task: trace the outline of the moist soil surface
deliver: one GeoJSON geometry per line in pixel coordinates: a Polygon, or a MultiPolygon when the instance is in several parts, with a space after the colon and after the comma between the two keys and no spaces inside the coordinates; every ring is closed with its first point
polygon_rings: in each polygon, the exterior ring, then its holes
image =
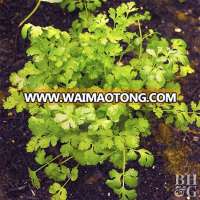
{"type": "MultiPolygon", "coordinates": [[[[31,186],[27,171],[28,167],[36,168],[33,155],[26,153],[25,148],[27,142],[30,138],[31,134],[27,126],[28,113],[16,113],[14,110],[8,111],[3,110],[2,105],[3,98],[8,95],[9,79],[9,75],[23,67],[27,59],[25,51],[29,44],[21,39],[20,32],[18,25],[21,21],[34,8],[34,0],[0,0],[0,102],[0,125],[1,129],[0,134],[0,200],[49,200],[48,187],[51,182],[41,174],[42,187],[40,190],[36,190],[31,186]]],[[[152,136],[143,141],[143,146],[153,152],[155,156],[155,165],[151,168],[145,169],[135,165],[133,166],[139,170],[140,176],[138,190],[138,200],[176,200],[173,194],[175,185],[175,176],[176,172],[187,173],[195,169],[195,173],[199,173],[200,158],[200,137],[194,133],[199,133],[199,130],[192,128],[192,131],[185,134],[173,129],[167,128],[160,121],[159,123],[152,120],[152,136]],[[175,155],[178,159],[173,159],[175,155]]],[[[188,0],[184,3],[181,3],[177,0],[138,0],[137,4],[144,9],[150,11],[152,16],[152,21],[142,26],[143,29],[153,28],[159,32],[168,39],[177,37],[182,38],[188,43],[188,53],[193,67],[196,71],[195,74],[189,76],[187,79],[181,80],[183,94],[186,102],[195,101],[199,101],[200,89],[200,20],[200,0],[188,0]]],[[[108,172],[112,167],[108,162],[103,165],[94,167],[82,167],[78,181],[68,186],[68,194],[69,200],[118,200],[117,196],[104,184],[105,180],[108,176],[108,172]]],[[[62,30],[67,30],[70,26],[72,22],[77,16],[77,12],[69,14],[61,9],[56,5],[43,3],[35,15],[28,21],[35,25],[46,26],[51,25],[62,30]]],[[[128,1],[113,0],[106,2],[99,11],[105,11],[110,7],[115,7],[121,3],[128,1]]]]}

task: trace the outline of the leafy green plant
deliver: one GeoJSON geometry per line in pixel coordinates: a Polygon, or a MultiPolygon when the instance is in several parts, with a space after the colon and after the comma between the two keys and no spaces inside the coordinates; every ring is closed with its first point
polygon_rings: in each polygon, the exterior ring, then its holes
{"type": "Polygon", "coordinates": [[[181,100],[180,86],[176,79],[193,72],[188,60],[185,41],[178,39],[168,41],[152,30],[142,33],[141,22],[145,20],[151,20],[148,12],[139,14],[134,2],[124,4],[115,9],[110,7],[108,14],[99,14],[95,16],[86,12],[80,13],[80,18],[72,23],[72,27],[69,32],[61,31],[52,27],[44,28],[27,24],[22,28],[22,37],[30,39],[30,47],[26,54],[32,58],[25,64],[24,68],[11,74],[10,79],[12,85],[9,90],[10,95],[4,104],[5,109],[16,108],[18,113],[25,109],[29,111],[30,115],[28,122],[29,128],[33,135],[27,145],[27,152],[36,152],[35,161],[42,166],[35,170],[28,169],[33,185],[37,188],[41,187],[37,172],[42,171],[54,182],[49,189],[53,200],[65,200],[67,196],[66,186],[69,182],[77,180],[79,166],[103,164],[107,160],[115,167],[109,173],[109,179],[105,182],[118,195],[120,200],[133,200],[137,197],[136,189],[138,178],[138,173],[135,169],[126,167],[129,162],[137,161],[143,167],[152,167],[154,160],[152,153],[142,147],[140,143],[141,139],[150,135],[149,113],[154,113],[156,117],[161,118],[185,131],[191,123],[195,122],[199,126],[199,116],[200,104],[192,102],[190,110],[185,103],[167,104],[88,104],[80,105],[76,104],[48,103],[41,105],[37,103],[24,103],[23,91],[35,91],[39,89],[76,88],[96,88],[111,89],[115,88],[128,89],[172,89],[176,90],[181,100]],[[126,64],[124,58],[133,51],[135,53],[126,64]],[[129,31],[129,26],[138,26],[138,32],[129,31]],[[52,155],[47,153],[49,148],[56,150],[52,155]],[[73,166],[69,163],[72,158],[77,163],[73,166]]]}

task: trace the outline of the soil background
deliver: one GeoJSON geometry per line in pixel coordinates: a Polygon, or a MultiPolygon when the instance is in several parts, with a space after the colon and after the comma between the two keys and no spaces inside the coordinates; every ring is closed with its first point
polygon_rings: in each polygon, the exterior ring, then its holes
{"type": "MultiPolygon", "coordinates": [[[[33,155],[25,153],[25,146],[31,135],[27,125],[28,114],[25,112],[17,114],[14,110],[8,111],[3,110],[2,105],[3,98],[8,95],[9,79],[9,75],[23,67],[27,60],[26,53],[25,53],[29,43],[21,39],[20,32],[18,25],[21,21],[33,9],[35,0],[0,0],[0,102],[0,200],[49,200],[48,187],[50,183],[41,173],[42,187],[40,190],[35,190],[31,185],[28,176],[27,167],[35,167],[33,155]]],[[[138,188],[138,200],[176,200],[173,194],[175,177],[176,172],[194,172],[199,173],[200,157],[200,137],[192,132],[199,133],[199,130],[193,128],[191,132],[184,134],[172,129],[165,127],[162,122],[158,123],[152,119],[153,127],[152,136],[143,141],[144,146],[154,153],[156,160],[154,166],[150,169],[143,169],[138,166],[134,166],[139,170],[140,176],[140,180],[138,188]]],[[[169,39],[178,37],[184,39],[188,45],[188,51],[192,66],[196,69],[196,73],[181,81],[186,102],[195,101],[199,101],[200,89],[200,4],[200,0],[186,0],[185,3],[181,3],[177,0],[137,0],[137,5],[142,8],[151,12],[152,18],[151,22],[143,25],[143,30],[153,28],[169,39]]],[[[108,187],[104,183],[108,172],[111,167],[107,162],[105,165],[93,167],[82,167],[79,180],[68,187],[68,194],[69,200],[116,200],[118,199],[108,187]]],[[[64,11],[57,5],[42,3],[38,11],[29,21],[34,25],[47,26],[51,25],[62,30],[67,30],[70,26],[72,22],[77,16],[77,11],[70,14],[64,11]]],[[[97,12],[105,11],[110,7],[114,7],[129,0],[110,0],[97,12]]],[[[196,200],[200,200],[197,196],[196,200]]]]}

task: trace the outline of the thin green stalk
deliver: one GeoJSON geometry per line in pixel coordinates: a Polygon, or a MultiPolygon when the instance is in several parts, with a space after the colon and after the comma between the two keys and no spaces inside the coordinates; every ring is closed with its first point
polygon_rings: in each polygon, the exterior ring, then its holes
{"type": "Polygon", "coordinates": [[[41,0],[37,0],[37,4],[36,5],[29,15],[24,19],[23,19],[19,25],[17,26],[20,27],[33,15],[38,9],[41,3],[41,0]]]}
{"type": "Polygon", "coordinates": [[[71,178],[70,176],[67,180],[62,186],[59,190],[58,192],[60,192],[67,184],[71,179],[71,178]]]}
{"type": "Polygon", "coordinates": [[[143,40],[153,35],[155,33],[149,33],[151,34],[147,34],[147,35],[143,37],[143,40]]]}
{"type": "MultiPolygon", "coordinates": [[[[64,188],[71,179],[71,175],[70,177],[68,177],[67,181],[63,184],[62,188],[64,188]]],[[[76,167],[79,167],[80,164],[77,164],[76,167]]]]}
{"type": "Polygon", "coordinates": [[[62,154],[58,155],[48,162],[39,168],[35,171],[36,173],[41,170],[48,165],[58,158],[62,156],[60,155],[62,154]]]}
{"type": "Polygon", "coordinates": [[[143,41],[143,37],[141,27],[140,21],[138,19],[138,25],[140,37],[141,41],[139,53],[139,58],[141,58],[142,51],[143,41]]]}
{"type": "Polygon", "coordinates": [[[60,163],[61,165],[67,162],[73,158],[74,157],[70,157],[66,159],[60,163]]]}
{"type": "Polygon", "coordinates": [[[70,176],[64,184],[63,184],[62,188],[64,188],[71,179],[71,178],[70,176]]]}

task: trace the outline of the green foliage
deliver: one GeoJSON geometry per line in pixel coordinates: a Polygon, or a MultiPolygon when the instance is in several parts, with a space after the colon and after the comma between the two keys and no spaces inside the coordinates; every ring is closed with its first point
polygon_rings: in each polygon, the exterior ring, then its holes
{"type": "Polygon", "coordinates": [[[37,176],[36,172],[32,170],[30,168],[28,169],[29,175],[29,176],[31,179],[32,184],[35,188],[39,189],[41,184],[40,185],[40,181],[38,177],[37,176]]]}
{"type": "Polygon", "coordinates": [[[195,126],[200,127],[200,102],[190,102],[192,103],[188,106],[186,103],[182,102],[177,102],[179,103],[167,104],[168,103],[160,104],[153,104],[146,105],[144,109],[150,112],[151,111],[153,111],[158,118],[164,118],[166,123],[169,124],[175,125],[177,128],[183,131],[187,131],[189,129],[189,125],[192,124],[197,125],[195,126]]]}
{"type": "MultiPolygon", "coordinates": [[[[174,124],[178,128],[185,131],[191,123],[195,123],[200,126],[199,112],[200,104],[193,102],[189,108],[185,103],[165,104],[102,104],[98,105],[92,104],[81,105],[56,103],[52,104],[45,103],[41,105],[35,103],[25,104],[22,91],[32,91],[62,88],[93,88],[112,89],[116,88],[127,89],[171,89],[176,90],[180,99],[180,86],[177,79],[193,72],[188,60],[185,41],[178,39],[166,40],[152,30],[142,33],[140,22],[151,19],[148,12],[140,14],[133,1],[118,7],[109,9],[108,14],[99,14],[95,16],[90,13],[84,12],[80,13],[79,19],[74,21],[69,32],[59,30],[52,27],[44,28],[27,24],[22,28],[22,37],[30,39],[30,45],[26,54],[32,58],[25,64],[24,68],[15,73],[11,74],[10,79],[12,85],[10,89],[10,95],[4,104],[4,108],[8,109],[15,108],[19,113],[24,109],[28,110],[31,116],[28,121],[28,126],[33,135],[27,145],[27,152],[36,152],[35,160],[41,166],[37,171],[28,170],[33,184],[37,188],[41,187],[36,173],[42,169],[47,176],[55,182],[49,190],[55,200],[63,200],[67,198],[67,192],[64,187],[68,181],[76,181],[78,177],[78,165],[84,166],[102,164],[106,161],[111,162],[116,169],[111,170],[109,174],[110,178],[106,183],[123,200],[133,200],[137,197],[135,189],[137,185],[138,175],[137,171],[133,169],[126,169],[127,163],[137,161],[142,167],[152,167],[154,160],[153,154],[140,145],[141,138],[150,135],[149,113],[154,113],[157,118],[166,120],[166,123],[174,124]],[[59,148],[60,155],[54,158],[46,153],[49,148],[59,148]],[[134,55],[125,65],[123,58],[134,51],[134,55]],[[71,158],[79,164],[74,167],[68,167],[68,162],[71,158]],[[138,31],[130,32],[129,26],[139,26],[138,31]],[[66,181],[63,186],[57,183],[66,181]]],[[[66,1],[72,11],[75,7],[66,1]]]]}
{"type": "Polygon", "coordinates": [[[45,169],[44,171],[47,176],[51,179],[52,179],[57,182],[64,181],[66,178],[66,176],[67,178],[69,173],[70,175],[70,172],[68,168],[66,166],[62,165],[59,166],[58,164],[54,163],[50,163],[45,169]]]}
{"type": "Polygon", "coordinates": [[[71,181],[76,181],[78,178],[78,174],[79,170],[78,172],[78,167],[74,167],[73,169],[72,167],[70,178],[71,176],[71,181]]]}
{"type": "Polygon", "coordinates": [[[152,166],[154,162],[154,158],[152,154],[148,150],[144,149],[142,149],[138,150],[138,151],[140,155],[139,163],[141,166],[148,167],[152,166]]]}
{"type": "Polygon", "coordinates": [[[50,199],[55,200],[66,200],[67,198],[67,193],[66,189],[59,184],[58,183],[54,183],[54,184],[50,186],[49,191],[50,194],[52,194],[52,198],[50,199]]]}
{"type": "Polygon", "coordinates": [[[60,0],[62,1],[61,3],[61,7],[63,8],[67,8],[69,12],[72,12],[77,8],[81,10],[85,10],[94,11],[99,7],[101,7],[102,3],[102,2],[106,2],[106,0],[60,0]]]}
{"type": "Polygon", "coordinates": [[[130,169],[121,173],[117,172],[116,170],[112,170],[109,172],[110,180],[107,180],[106,183],[109,187],[113,189],[115,193],[119,195],[120,200],[126,200],[135,199],[137,196],[136,190],[134,189],[128,189],[130,188],[134,188],[137,186],[138,178],[138,173],[137,171],[133,169],[130,169]]]}

